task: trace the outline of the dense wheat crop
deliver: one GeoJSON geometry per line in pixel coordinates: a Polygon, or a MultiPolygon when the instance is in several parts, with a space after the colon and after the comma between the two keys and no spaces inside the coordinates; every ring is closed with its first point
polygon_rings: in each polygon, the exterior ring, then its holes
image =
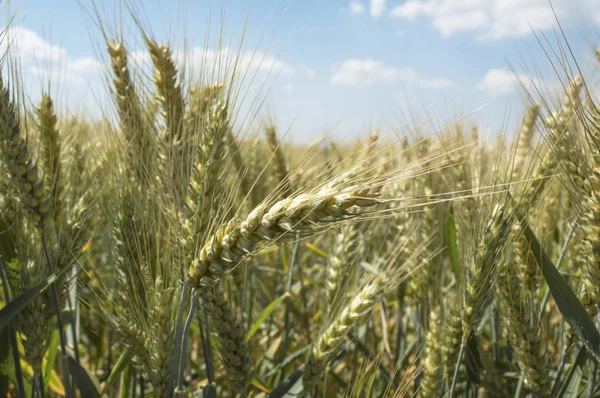
{"type": "Polygon", "coordinates": [[[600,332],[600,112],[595,79],[554,60],[562,95],[524,96],[521,127],[485,138],[457,120],[437,129],[428,124],[367,133],[353,141],[334,142],[327,137],[312,146],[290,145],[281,126],[259,120],[241,124],[245,70],[238,70],[235,55],[204,66],[199,74],[185,73],[170,46],[141,31],[149,63],[143,67],[130,55],[127,38],[102,28],[106,83],[111,101],[103,119],[95,120],[59,109],[49,90],[37,104],[23,99],[16,52],[7,51],[0,82],[0,395],[10,397],[233,397],[237,396],[466,397],[588,397],[600,395],[600,332]]]}

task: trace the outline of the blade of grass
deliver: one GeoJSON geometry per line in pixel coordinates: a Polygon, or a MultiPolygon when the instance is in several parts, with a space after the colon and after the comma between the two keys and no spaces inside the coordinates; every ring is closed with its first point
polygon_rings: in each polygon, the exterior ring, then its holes
{"type": "Polygon", "coordinates": [[[275,387],[267,397],[270,398],[282,398],[286,396],[291,389],[298,385],[296,383],[302,383],[302,377],[304,370],[304,365],[302,365],[294,370],[291,374],[281,381],[277,387],[275,387]]]}
{"type": "Polygon", "coordinates": [[[100,390],[98,386],[98,383],[94,381],[88,370],[81,365],[76,362],[71,356],[67,356],[67,359],[66,359],[69,372],[72,375],[74,383],[81,392],[82,397],[97,398],[101,398],[100,390]]]}
{"type": "Polygon", "coordinates": [[[49,287],[58,279],[65,274],[68,269],[64,269],[56,273],[51,275],[46,278],[45,281],[34,287],[26,291],[18,297],[13,300],[0,310],[0,328],[5,327],[22,309],[28,305],[30,301],[37,297],[41,293],[45,291],[49,287]]]}
{"type": "Polygon", "coordinates": [[[542,268],[542,273],[548,285],[550,291],[559,310],[563,317],[583,342],[590,353],[596,360],[600,360],[600,334],[596,328],[592,319],[586,310],[552,262],[541,246],[537,238],[523,217],[518,216],[526,238],[530,245],[531,251],[542,268]]]}
{"type": "Polygon", "coordinates": [[[127,350],[124,350],[121,354],[117,360],[106,381],[102,389],[102,394],[105,394],[109,387],[113,385],[118,379],[120,375],[128,365],[128,358],[129,354],[127,350]]]}
{"type": "Polygon", "coordinates": [[[264,322],[282,303],[286,298],[290,297],[290,294],[287,292],[280,297],[274,300],[270,303],[265,308],[258,318],[257,318],[248,332],[246,336],[246,342],[250,341],[258,331],[264,322]]]}

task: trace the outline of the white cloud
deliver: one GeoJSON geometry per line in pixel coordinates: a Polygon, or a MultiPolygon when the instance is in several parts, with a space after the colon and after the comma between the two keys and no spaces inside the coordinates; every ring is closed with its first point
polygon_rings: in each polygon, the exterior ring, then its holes
{"type": "Polygon", "coordinates": [[[435,78],[433,79],[420,79],[418,83],[423,86],[425,87],[434,88],[442,88],[449,87],[453,84],[451,80],[447,78],[435,78]]]}
{"type": "Polygon", "coordinates": [[[22,62],[43,61],[55,62],[63,60],[67,55],[67,50],[61,47],[53,45],[49,42],[41,37],[36,32],[18,25],[7,29],[5,38],[2,42],[2,52],[6,49],[7,45],[10,45],[12,50],[17,50],[22,62]]]}
{"type": "Polygon", "coordinates": [[[432,14],[432,10],[433,6],[432,2],[428,2],[420,0],[409,0],[402,4],[392,9],[390,13],[391,17],[411,19],[412,20],[421,15],[428,15],[432,14]]]}
{"type": "Polygon", "coordinates": [[[385,10],[386,1],[384,0],[370,0],[370,15],[375,18],[377,18],[381,16],[385,10]]]}
{"type": "Polygon", "coordinates": [[[362,3],[353,0],[353,1],[350,2],[349,9],[350,13],[354,14],[359,15],[363,14],[365,11],[365,7],[362,3]]]}
{"type": "Polygon", "coordinates": [[[288,92],[291,92],[295,90],[296,86],[294,83],[288,83],[284,86],[284,90],[288,92]]]}
{"type": "MultiPolygon", "coordinates": [[[[441,34],[446,37],[461,32],[473,32],[478,39],[484,40],[523,36],[531,34],[532,30],[546,30],[556,26],[553,11],[547,0],[409,0],[390,10],[390,16],[395,18],[413,20],[419,17],[428,18],[441,34]]],[[[590,15],[600,15],[600,1],[586,2],[582,0],[553,0],[552,6],[562,24],[570,24],[574,22],[575,18],[582,14],[582,10],[590,15]]]]}
{"type": "Polygon", "coordinates": [[[65,83],[84,83],[86,77],[96,74],[102,70],[102,63],[91,57],[72,58],[65,48],[52,44],[32,30],[17,25],[8,28],[0,46],[0,51],[4,52],[8,47],[18,55],[22,68],[36,76],[41,76],[48,79],[65,83]]]}
{"type": "Polygon", "coordinates": [[[523,87],[529,89],[536,84],[536,80],[531,78],[526,74],[516,74],[507,70],[498,68],[496,69],[489,69],[484,76],[476,86],[478,90],[483,91],[489,96],[493,98],[504,96],[509,94],[519,87],[523,87]]]}
{"type": "Polygon", "coordinates": [[[333,85],[350,86],[358,86],[362,87],[371,86],[379,83],[406,82],[412,83],[426,87],[435,88],[449,87],[453,83],[445,78],[438,78],[430,79],[421,77],[413,68],[396,68],[388,65],[381,61],[370,59],[348,59],[338,68],[334,72],[330,80],[333,85]]]}
{"type": "Polygon", "coordinates": [[[311,79],[315,77],[316,75],[316,73],[315,69],[312,68],[307,65],[303,64],[302,63],[299,67],[304,73],[307,77],[311,79]]]}

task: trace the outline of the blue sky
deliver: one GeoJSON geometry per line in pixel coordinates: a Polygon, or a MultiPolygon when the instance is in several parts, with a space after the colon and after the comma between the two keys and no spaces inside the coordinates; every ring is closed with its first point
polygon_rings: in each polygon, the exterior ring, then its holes
{"type": "MultiPolygon", "coordinates": [[[[205,35],[208,17],[212,15],[208,49],[216,48],[215,40],[221,19],[229,45],[236,49],[244,21],[249,20],[244,37],[246,67],[257,75],[252,94],[261,81],[271,90],[260,94],[266,98],[257,117],[259,121],[272,117],[296,142],[308,142],[334,128],[333,136],[365,134],[377,127],[388,128],[401,125],[415,115],[421,118],[436,116],[433,126],[441,126],[482,106],[469,120],[495,131],[513,124],[523,112],[520,81],[528,81],[527,72],[549,87],[559,87],[544,51],[532,33],[546,34],[553,43],[556,26],[548,0],[306,0],[276,1],[272,0],[180,1],[139,0],[131,2],[140,9],[143,23],[159,41],[169,40],[177,50],[184,48],[206,51],[205,35]],[[254,50],[266,55],[262,64],[248,61],[254,50]]],[[[26,90],[34,101],[50,77],[53,89],[69,110],[82,109],[98,116],[103,96],[106,56],[94,18],[89,15],[91,2],[84,0],[25,0],[10,5],[18,13],[14,22],[26,90]]],[[[553,5],[578,61],[588,66],[597,42],[600,22],[600,0],[554,0],[553,5]]],[[[119,31],[119,14],[128,14],[118,1],[98,1],[105,24],[111,33],[119,31]]],[[[123,25],[130,52],[144,50],[131,19],[125,15],[123,25]]]]}

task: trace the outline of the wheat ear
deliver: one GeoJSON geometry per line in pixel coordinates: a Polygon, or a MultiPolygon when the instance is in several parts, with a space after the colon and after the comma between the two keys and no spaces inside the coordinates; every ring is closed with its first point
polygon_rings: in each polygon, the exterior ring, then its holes
{"type": "Polygon", "coordinates": [[[540,106],[536,103],[529,108],[527,115],[524,119],[519,133],[517,145],[515,164],[513,172],[513,176],[519,176],[522,171],[523,164],[530,151],[530,146],[534,133],[534,129],[536,121],[540,112],[540,106]]]}
{"type": "Polygon", "coordinates": [[[514,355],[524,376],[524,381],[527,387],[533,392],[534,396],[544,397],[550,395],[549,380],[545,366],[546,362],[544,356],[542,342],[538,335],[539,331],[536,325],[536,320],[532,318],[532,313],[528,296],[524,292],[522,288],[522,279],[518,268],[509,266],[508,262],[501,266],[498,279],[498,293],[500,310],[506,315],[507,329],[512,338],[514,355]]]}
{"type": "Polygon", "coordinates": [[[248,348],[245,338],[245,331],[240,321],[236,316],[234,311],[225,299],[222,293],[216,287],[202,294],[202,302],[206,309],[218,340],[220,357],[230,380],[230,385],[235,391],[242,392],[246,387],[249,382],[250,370],[250,360],[248,348]]]}
{"type": "Polygon", "coordinates": [[[178,73],[172,54],[171,49],[165,45],[160,45],[150,38],[147,42],[149,52],[155,69],[153,73],[154,82],[158,92],[157,99],[161,106],[162,110],[162,115],[165,121],[167,130],[167,136],[171,142],[178,142],[182,139],[183,129],[184,102],[183,98],[182,89],[177,77],[178,73]]]}
{"type": "Polygon", "coordinates": [[[314,194],[303,194],[278,201],[270,206],[265,203],[258,206],[242,221],[233,219],[214,234],[202,248],[188,273],[193,286],[203,289],[211,287],[227,272],[233,269],[246,257],[252,253],[260,246],[290,235],[296,231],[315,231],[315,227],[327,221],[341,219],[350,215],[350,208],[363,209],[374,205],[380,202],[370,193],[371,187],[353,187],[341,190],[324,189],[314,194]]]}
{"type": "Polygon", "coordinates": [[[206,127],[202,136],[198,158],[193,168],[188,189],[188,195],[185,202],[184,237],[182,244],[185,257],[184,262],[189,263],[193,258],[198,242],[207,229],[210,218],[214,216],[213,199],[219,190],[217,183],[225,150],[225,138],[230,128],[227,117],[227,105],[220,101],[210,113],[206,127]]]}
{"type": "Polygon", "coordinates": [[[463,333],[462,344],[466,345],[467,341],[492,297],[492,285],[497,271],[498,263],[502,256],[510,230],[511,219],[507,213],[505,205],[497,204],[472,257],[466,268],[465,277],[465,289],[462,301],[461,319],[463,333]]]}
{"type": "Polygon", "coordinates": [[[441,313],[441,309],[438,308],[430,313],[430,327],[425,339],[423,371],[423,376],[421,380],[419,393],[422,398],[436,397],[440,395],[442,386],[443,376],[443,365],[441,347],[440,341],[442,337],[441,313]]]}
{"type": "Polygon", "coordinates": [[[49,199],[50,197],[52,216],[54,220],[58,219],[60,208],[60,195],[62,190],[60,154],[61,156],[61,146],[57,124],[57,117],[54,111],[54,106],[51,98],[48,94],[44,94],[37,110],[37,120],[43,146],[45,178],[49,199]]]}
{"type": "Polygon", "coordinates": [[[292,187],[287,163],[281,147],[281,143],[277,135],[277,129],[275,124],[271,123],[265,126],[265,132],[266,140],[275,158],[273,175],[276,180],[276,185],[278,185],[278,191],[281,197],[286,197],[291,193],[292,187]]]}
{"type": "Polygon", "coordinates": [[[384,284],[382,279],[378,278],[364,286],[356,296],[344,310],[333,320],[329,326],[316,342],[311,350],[304,370],[303,379],[305,389],[315,386],[319,381],[323,374],[326,366],[338,350],[341,344],[354,325],[367,318],[373,305],[380,299],[384,291],[383,286],[384,284]]]}
{"type": "Polygon", "coordinates": [[[15,107],[11,100],[9,91],[0,78],[0,112],[2,124],[0,128],[0,132],[2,139],[2,154],[16,187],[20,194],[21,201],[32,217],[34,222],[41,226],[49,220],[50,201],[44,191],[44,181],[39,175],[37,162],[31,158],[29,146],[21,136],[20,131],[20,125],[15,107]]]}

